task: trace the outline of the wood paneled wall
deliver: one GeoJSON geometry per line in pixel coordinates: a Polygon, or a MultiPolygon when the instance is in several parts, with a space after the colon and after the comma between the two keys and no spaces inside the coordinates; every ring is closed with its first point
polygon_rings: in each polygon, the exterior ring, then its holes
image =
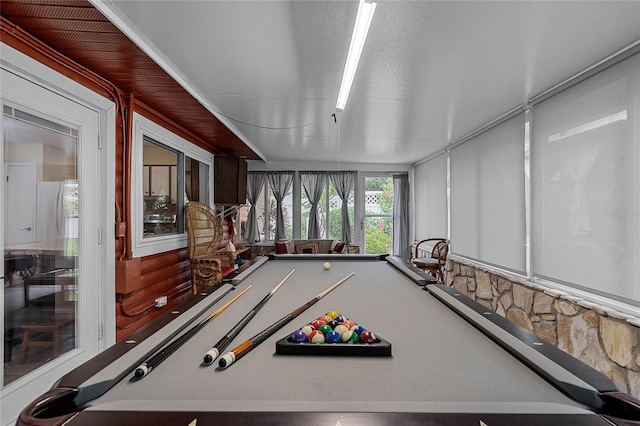
{"type": "Polygon", "coordinates": [[[116,337],[118,341],[126,337],[143,325],[185,300],[192,296],[192,291],[189,262],[186,248],[177,251],[167,252],[142,258],[140,264],[139,290],[126,294],[117,294],[116,307],[117,316],[116,321],[117,326],[116,337]],[[155,308],[155,299],[161,296],[167,296],[168,300],[167,305],[161,308],[155,308]]]}

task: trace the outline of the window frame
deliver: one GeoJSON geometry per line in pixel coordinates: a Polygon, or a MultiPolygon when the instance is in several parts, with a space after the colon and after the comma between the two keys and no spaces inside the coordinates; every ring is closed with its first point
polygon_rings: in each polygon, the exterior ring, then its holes
{"type": "MultiPolygon", "coordinates": [[[[213,154],[199,147],[138,113],[134,111],[133,124],[132,166],[130,203],[131,203],[131,216],[130,221],[132,241],[132,252],[134,257],[142,257],[187,247],[187,236],[185,232],[143,238],[144,228],[143,217],[144,213],[143,202],[144,196],[143,189],[143,143],[145,136],[179,152],[179,164],[184,162],[184,155],[209,166],[208,193],[209,200],[213,200],[214,158],[213,154]]],[[[179,180],[177,197],[184,197],[184,178],[179,180]]],[[[184,171],[184,166],[177,169],[184,171]]]]}

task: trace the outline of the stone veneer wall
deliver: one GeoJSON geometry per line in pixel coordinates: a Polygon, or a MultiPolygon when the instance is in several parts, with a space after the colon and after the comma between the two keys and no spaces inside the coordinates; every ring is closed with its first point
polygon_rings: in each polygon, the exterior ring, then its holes
{"type": "Polygon", "coordinates": [[[453,286],[456,290],[524,328],[603,373],[615,382],[620,389],[640,399],[640,319],[611,309],[599,306],[577,297],[541,286],[532,282],[466,263],[461,259],[456,258],[447,260],[446,271],[446,283],[453,286]]]}

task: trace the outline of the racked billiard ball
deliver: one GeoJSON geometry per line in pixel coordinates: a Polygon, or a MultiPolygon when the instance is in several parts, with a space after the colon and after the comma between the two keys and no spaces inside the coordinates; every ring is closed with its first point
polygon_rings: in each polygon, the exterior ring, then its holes
{"type": "Polygon", "coordinates": [[[326,324],[326,322],[321,320],[322,319],[317,319],[313,321],[312,321],[310,325],[316,329],[316,330],[320,328],[322,325],[326,324]]]}
{"type": "Polygon", "coordinates": [[[359,341],[359,336],[355,333],[349,330],[346,330],[341,336],[342,342],[347,343],[358,343],[359,341]]]}
{"type": "Polygon", "coordinates": [[[368,344],[369,343],[376,343],[377,339],[373,332],[369,331],[362,331],[359,335],[359,342],[362,343],[368,344]]]}
{"type": "Polygon", "coordinates": [[[346,320],[341,324],[347,327],[350,331],[356,324],[351,320],[346,320]]]}
{"type": "Polygon", "coordinates": [[[325,325],[320,326],[318,330],[321,331],[326,337],[326,334],[332,330],[331,327],[327,324],[323,324],[325,325]]]}
{"type": "Polygon", "coordinates": [[[333,318],[328,315],[325,315],[318,318],[318,320],[325,321],[327,324],[333,320],[333,318]]]}
{"type": "Polygon", "coordinates": [[[308,337],[314,329],[311,325],[306,325],[300,330],[303,331],[308,337]]]}
{"type": "Polygon", "coordinates": [[[301,330],[296,330],[291,335],[289,340],[294,343],[302,343],[307,342],[309,341],[309,337],[301,330]]]}
{"type": "Polygon", "coordinates": [[[346,331],[349,331],[349,328],[342,324],[338,325],[333,329],[341,335],[346,331]]]}
{"type": "Polygon", "coordinates": [[[339,315],[333,319],[336,322],[340,324],[344,322],[347,318],[341,315],[339,315]]]}
{"type": "Polygon", "coordinates": [[[326,315],[330,317],[332,320],[336,317],[340,315],[337,311],[328,311],[326,315]]]}
{"type": "Polygon", "coordinates": [[[316,343],[320,344],[325,342],[325,336],[322,332],[318,330],[314,330],[309,336],[309,341],[312,343],[316,343]]]}
{"type": "Polygon", "coordinates": [[[332,330],[325,335],[325,341],[328,343],[340,343],[342,342],[342,338],[340,334],[341,333],[335,332],[337,331],[332,330]]]}
{"type": "Polygon", "coordinates": [[[358,335],[359,335],[365,330],[362,326],[358,325],[356,325],[350,329],[352,331],[358,335]]]}
{"type": "Polygon", "coordinates": [[[356,325],[352,327],[349,329],[358,335],[358,336],[366,329],[362,326],[360,325],[356,325]]]}

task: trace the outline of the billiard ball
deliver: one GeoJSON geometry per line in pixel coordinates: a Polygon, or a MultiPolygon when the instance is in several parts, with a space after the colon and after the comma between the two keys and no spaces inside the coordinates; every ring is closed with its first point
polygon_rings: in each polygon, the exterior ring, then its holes
{"type": "Polygon", "coordinates": [[[314,329],[311,325],[306,325],[300,330],[303,331],[308,337],[314,329]]]}
{"type": "Polygon", "coordinates": [[[292,333],[292,334],[290,338],[290,341],[294,343],[300,343],[307,342],[309,341],[309,337],[301,330],[297,330],[292,333]]]}
{"type": "Polygon", "coordinates": [[[337,311],[328,311],[326,315],[330,317],[332,320],[336,317],[340,315],[337,311]]]}
{"type": "Polygon", "coordinates": [[[377,339],[373,332],[369,331],[364,331],[359,334],[359,342],[362,343],[374,343],[378,340],[377,339]]]}
{"type": "Polygon", "coordinates": [[[325,270],[329,270],[331,265],[330,264],[329,262],[325,262],[323,265],[323,267],[325,270]]]}
{"type": "Polygon", "coordinates": [[[356,325],[350,329],[352,331],[358,335],[359,335],[365,330],[362,326],[358,325],[356,325]]]}
{"type": "Polygon", "coordinates": [[[341,336],[345,331],[349,331],[349,328],[342,324],[340,324],[334,328],[334,331],[338,332],[341,336]]]}
{"type": "Polygon", "coordinates": [[[327,333],[333,330],[331,328],[328,324],[325,324],[321,326],[317,329],[320,331],[326,336],[327,333]]]}
{"type": "Polygon", "coordinates": [[[336,325],[337,326],[341,324],[339,323],[334,320],[330,322],[329,321],[328,325],[331,326],[332,329],[335,329],[336,325]]]}
{"type": "Polygon", "coordinates": [[[353,321],[349,320],[346,320],[341,324],[345,326],[350,330],[351,329],[356,325],[353,321]]]}
{"type": "Polygon", "coordinates": [[[342,339],[341,334],[333,330],[332,330],[325,335],[325,339],[327,343],[338,343],[342,342],[342,339]]]}
{"type": "Polygon", "coordinates": [[[339,315],[333,319],[336,322],[341,324],[342,323],[347,319],[341,315],[339,315]]]}
{"type": "Polygon", "coordinates": [[[323,320],[317,319],[310,323],[313,328],[317,330],[318,329],[323,325],[327,323],[323,320]]]}
{"type": "Polygon", "coordinates": [[[325,336],[322,332],[318,330],[314,330],[309,336],[309,339],[311,343],[316,343],[320,344],[325,342],[325,336]]]}
{"type": "Polygon", "coordinates": [[[349,330],[346,330],[341,336],[342,342],[347,343],[358,343],[359,341],[359,336],[355,333],[349,330]]]}
{"type": "Polygon", "coordinates": [[[318,318],[318,319],[322,321],[325,321],[325,323],[328,323],[332,321],[333,319],[333,318],[327,315],[325,315],[318,318]]]}

